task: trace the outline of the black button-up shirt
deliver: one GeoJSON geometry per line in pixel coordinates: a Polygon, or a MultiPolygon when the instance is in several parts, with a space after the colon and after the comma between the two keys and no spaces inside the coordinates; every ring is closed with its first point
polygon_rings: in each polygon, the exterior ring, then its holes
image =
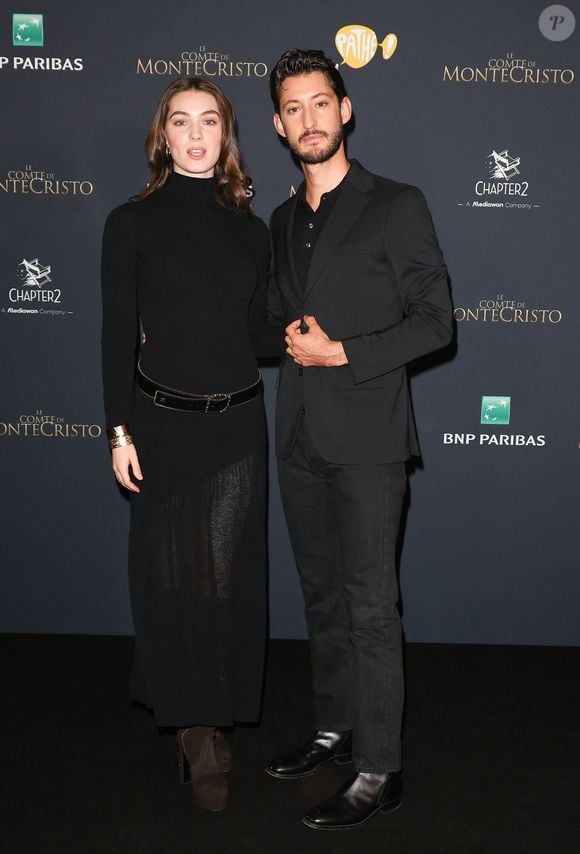
{"type": "Polygon", "coordinates": [[[299,190],[292,231],[292,249],[298,281],[303,291],[305,287],[312,256],[317,242],[340,193],[344,182],[344,178],[337,187],[321,196],[319,207],[314,212],[306,199],[304,184],[299,190]]]}

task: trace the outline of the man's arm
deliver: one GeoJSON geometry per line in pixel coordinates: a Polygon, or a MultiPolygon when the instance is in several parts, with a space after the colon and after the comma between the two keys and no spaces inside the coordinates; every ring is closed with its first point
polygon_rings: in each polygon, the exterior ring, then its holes
{"type": "Polygon", "coordinates": [[[295,321],[286,328],[287,352],[299,365],[329,367],[349,364],[355,383],[364,382],[400,367],[419,357],[448,344],[452,334],[452,309],[449,293],[447,272],[426,202],[420,191],[414,187],[405,187],[394,200],[386,222],[384,238],[384,248],[393,268],[404,312],[403,319],[389,328],[337,341],[330,339],[312,316],[304,318],[310,329],[306,335],[299,333],[300,320],[295,321]]]}
{"type": "Polygon", "coordinates": [[[393,201],[385,226],[384,247],[394,271],[404,313],[402,320],[386,329],[346,339],[342,342],[355,383],[360,383],[401,367],[415,359],[448,344],[452,336],[452,309],[449,291],[447,270],[437,240],[430,214],[422,193],[416,187],[405,187],[393,201]]]}

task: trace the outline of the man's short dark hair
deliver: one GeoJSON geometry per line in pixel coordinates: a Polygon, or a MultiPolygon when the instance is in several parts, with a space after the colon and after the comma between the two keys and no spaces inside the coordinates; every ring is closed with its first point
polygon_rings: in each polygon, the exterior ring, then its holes
{"type": "Polygon", "coordinates": [[[279,113],[281,87],[286,78],[298,75],[320,72],[324,74],[329,84],[336,95],[340,103],[347,94],[342,76],[332,62],[322,51],[316,50],[290,49],[282,55],[272,70],[270,76],[270,92],[275,111],[279,113]]]}

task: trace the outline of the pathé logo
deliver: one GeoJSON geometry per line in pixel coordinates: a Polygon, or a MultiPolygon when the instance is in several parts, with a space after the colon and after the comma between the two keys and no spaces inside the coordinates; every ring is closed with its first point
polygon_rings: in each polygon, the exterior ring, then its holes
{"type": "MultiPolygon", "coordinates": [[[[356,69],[362,68],[372,60],[379,45],[376,33],[366,25],[354,24],[344,26],[338,30],[335,36],[335,44],[338,51],[343,60],[342,64],[346,64],[350,67],[356,69]]],[[[397,48],[398,38],[394,33],[388,33],[380,45],[384,60],[390,59],[397,48]]]]}

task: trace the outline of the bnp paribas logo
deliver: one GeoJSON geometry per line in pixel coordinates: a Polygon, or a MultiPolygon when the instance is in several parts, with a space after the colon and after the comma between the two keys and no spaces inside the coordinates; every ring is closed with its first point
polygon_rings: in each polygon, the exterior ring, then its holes
{"type": "Polygon", "coordinates": [[[509,425],[510,419],[511,397],[507,396],[482,396],[481,409],[481,424],[486,426],[493,425],[509,425]]]}
{"type": "Polygon", "coordinates": [[[15,13],[13,16],[13,45],[19,47],[39,47],[43,46],[44,42],[43,15],[34,13],[15,13]]]}
{"type": "Polygon", "coordinates": [[[460,446],[478,446],[486,448],[517,448],[544,447],[547,443],[547,434],[517,434],[505,428],[510,422],[511,396],[481,396],[481,413],[480,420],[485,429],[478,432],[443,432],[443,445],[460,446]]]}

